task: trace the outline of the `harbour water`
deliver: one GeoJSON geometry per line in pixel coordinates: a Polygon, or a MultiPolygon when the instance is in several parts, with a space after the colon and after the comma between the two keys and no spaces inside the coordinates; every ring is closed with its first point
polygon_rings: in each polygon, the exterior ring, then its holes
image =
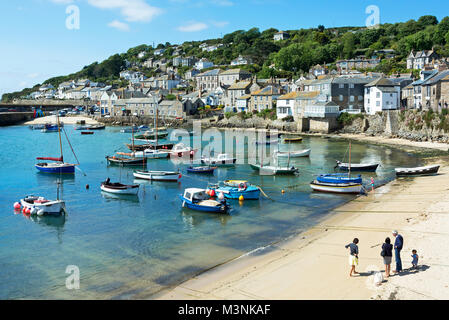
{"type": "MultiPolygon", "coordinates": [[[[68,214],[64,217],[29,217],[14,213],[13,204],[25,195],[41,195],[51,199],[56,198],[58,177],[38,173],[34,166],[36,156],[59,156],[58,134],[30,130],[23,126],[0,128],[0,173],[1,181],[0,204],[0,299],[132,299],[147,298],[160,290],[178,283],[202,271],[240,256],[245,253],[296,234],[315,224],[333,209],[355,196],[313,193],[308,185],[317,174],[334,172],[335,160],[342,160],[348,148],[347,141],[305,136],[303,143],[291,145],[291,151],[312,148],[311,158],[292,159],[290,164],[299,168],[300,176],[260,176],[247,165],[218,169],[213,176],[186,174],[187,164],[180,167],[183,177],[180,183],[144,183],[137,197],[115,196],[100,193],[99,186],[106,178],[124,183],[133,183],[132,168],[109,167],[104,158],[129,143],[130,135],[120,133],[120,128],[108,128],[91,136],[83,136],[68,125],[66,130],[80,162],[82,171],[77,171],[74,177],[62,177],[61,195],[66,202],[68,214]],[[261,187],[270,198],[257,201],[231,202],[232,210],[230,215],[216,215],[182,209],[178,196],[188,187],[207,187],[207,183],[222,181],[228,179],[244,179],[261,187]],[[80,290],[66,289],[66,267],[74,265],[80,269],[80,290]]],[[[414,155],[392,148],[352,143],[352,162],[381,162],[378,172],[362,175],[367,182],[372,176],[377,184],[382,184],[394,178],[394,167],[419,165],[421,160],[414,155]]],[[[154,170],[172,170],[178,167],[168,160],[149,160],[148,167],[154,170]]],[[[76,161],[65,143],[65,161],[70,162],[76,161]]],[[[280,149],[286,151],[286,145],[280,149]]]]}

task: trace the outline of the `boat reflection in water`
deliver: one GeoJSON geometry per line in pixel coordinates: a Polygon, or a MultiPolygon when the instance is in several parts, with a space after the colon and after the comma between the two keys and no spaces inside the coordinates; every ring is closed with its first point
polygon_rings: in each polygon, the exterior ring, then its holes
{"type": "Polygon", "coordinates": [[[34,215],[24,214],[20,212],[14,212],[18,215],[21,214],[24,218],[37,224],[43,226],[43,227],[52,231],[56,231],[56,235],[60,244],[64,241],[61,240],[65,230],[66,214],[57,215],[57,216],[50,215],[40,216],[34,215]]]}
{"type": "Polygon", "coordinates": [[[139,203],[140,201],[139,197],[136,193],[136,195],[126,194],[113,194],[102,191],[101,193],[102,197],[106,200],[110,200],[115,201],[113,200],[130,202],[139,203]]]}
{"type": "Polygon", "coordinates": [[[183,208],[181,212],[182,218],[184,224],[186,229],[194,229],[201,224],[206,221],[210,221],[219,222],[223,226],[227,225],[228,222],[232,219],[232,215],[226,214],[221,214],[217,215],[216,213],[198,212],[185,208],[183,208]]]}

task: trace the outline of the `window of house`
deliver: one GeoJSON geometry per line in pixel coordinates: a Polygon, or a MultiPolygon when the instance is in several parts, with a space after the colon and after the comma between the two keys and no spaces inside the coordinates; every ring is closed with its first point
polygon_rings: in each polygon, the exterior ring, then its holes
{"type": "Polygon", "coordinates": [[[354,96],[350,96],[350,101],[353,102],[355,101],[355,97],[354,96]]]}
{"type": "Polygon", "coordinates": [[[380,92],[377,92],[376,94],[376,98],[380,98],[380,92]]]}
{"type": "Polygon", "coordinates": [[[380,106],[380,101],[376,101],[376,106],[380,106]]]}
{"type": "Polygon", "coordinates": [[[354,88],[354,84],[350,83],[352,84],[349,84],[349,88],[354,88]]]}
{"type": "Polygon", "coordinates": [[[339,84],[339,88],[342,89],[346,86],[343,84],[339,84]]]}
{"type": "Polygon", "coordinates": [[[339,100],[342,101],[343,101],[343,95],[339,95],[339,100]]]}
{"type": "Polygon", "coordinates": [[[363,96],[359,95],[358,98],[359,101],[362,101],[363,100],[363,96]]]}

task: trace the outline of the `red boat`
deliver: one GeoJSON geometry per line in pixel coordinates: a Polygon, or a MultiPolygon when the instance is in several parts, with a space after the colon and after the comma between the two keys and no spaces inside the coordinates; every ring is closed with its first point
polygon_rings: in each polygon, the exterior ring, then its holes
{"type": "Polygon", "coordinates": [[[84,131],[80,133],[83,135],[93,135],[94,133],[95,132],[89,131],[85,131],[84,133],[84,131]]]}

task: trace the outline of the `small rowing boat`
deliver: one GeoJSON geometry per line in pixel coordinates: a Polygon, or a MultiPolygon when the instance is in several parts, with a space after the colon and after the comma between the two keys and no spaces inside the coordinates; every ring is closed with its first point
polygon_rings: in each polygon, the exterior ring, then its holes
{"type": "Polygon", "coordinates": [[[283,141],[289,143],[298,143],[302,142],[303,138],[302,137],[290,136],[283,136],[283,141]]]}
{"type": "Polygon", "coordinates": [[[236,164],[237,159],[229,156],[230,155],[224,154],[220,154],[215,158],[210,157],[208,158],[204,158],[200,160],[202,164],[218,166],[232,166],[236,164]]]}
{"type": "Polygon", "coordinates": [[[144,180],[157,181],[164,181],[177,182],[182,178],[182,174],[180,172],[164,171],[144,171],[138,170],[133,173],[133,174],[135,178],[144,180]]]}
{"type": "Polygon", "coordinates": [[[208,187],[213,190],[214,190],[216,194],[222,193],[226,199],[239,199],[243,196],[244,200],[259,200],[261,191],[259,187],[254,186],[247,183],[243,183],[238,186],[219,186],[217,185],[208,187]]]}
{"type": "Polygon", "coordinates": [[[91,131],[83,131],[82,130],[81,135],[92,135],[95,133],[91,131]]]}
{"type": "Polygon", "coordinates": [[[109,177],[106,181],[101,184],[101,189],[102,191],[114,194],[133,195],[137,195],[139,190],[140,185],[126,185],[119,183],[111,183],[109,177]]]}
{"type": "Polygon", "coordinates": [[[427,166],[411,168],[395,168],[396,176],[400,177],[413,176],[417,176],[434,175],[438,173],[440,166],[438,165],[431,165],[427,166]]]}
{"type": "Polygon", "coordinates": [[[260,172],[260,174],[269,175],[293,175],[299,172],[298,168],[293,167],[289,167],[271,166],[262,166],[258,164],[250,164],[250,165],[252,169],[260,172]]]}

